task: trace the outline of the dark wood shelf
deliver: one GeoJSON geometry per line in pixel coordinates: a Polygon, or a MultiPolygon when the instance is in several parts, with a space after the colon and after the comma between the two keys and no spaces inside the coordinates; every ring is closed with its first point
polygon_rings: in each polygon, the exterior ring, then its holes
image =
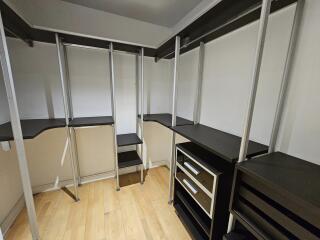
{"type": "Polygon", "coordinates": [[[103,116],[99,117],[87,117],[75,118],[70,121],[69,126],[74,127],[78,127],[95,126],[106,125],[110,125],[114,124],[114,120],[113,120],[112,116],[103,116]]]}
{"type": "Polygon", "coordinates": [[[320,166],[303,160],[280,152],[276,152],[241,163],[237,167],[237,169],[252,177],[255,181],[260,182],[273,191],[267,195],[272,198],[282,205],[290,209],[294,213],[320,228],[320,187],[319,182],[320,170],[320,166]]]}
{"type": "Polygon", "coordinates": [[[207,218],[207,221],[203,219],[203,217],[205,214],[202,209],[201,210],[198,206],[195,210],[194,207],[191,205],[194,205],[193,199],[190,203],[190,200],[187,199],[182,192],[178,191],[177,190],[176,195],[180,200],[181,202],[193,217],[197,222],[202,229],[206,234],[208,236],[210,236],[211,219],[209,219],[206,215],[205,218],[207,218]],[[203,212],[203,214],[202,215],[199,213],[203,212]]]}
{"type": "Polygon", "coordinates": [[[123,168],[140,165],[142,164],[142,160],[141,159],[136,151],[126,151],[128,152],[124,152],[118,153],[118,166],[119,168],[123,168]]]}
{"type": "Polygon", "coordinates": [[[119,147],[133,145],[141,144],[143,143],[141,139],[140,139],[136,133],[131,133],[129,134],[123,134],[117,135],[117,144],[119,147]]]}
{"type": "MultiPolygon", "coordinates": [[[[144,121],[152,121],[157,122],[162,125],[169,128],[172,128],[172,114],[166,113],[159,113],[157,114],[145,114],[144,117],[144,121]]],[[[192,125],[194,124],[193,121],[188,120],[180,117],[177,117],[176,121],[176,125],[179,126],[188,125],[192,125]]]]}
{"type": "MultiPolygon", "coordinates": [[[[235,163],[238,159],[240,148],[241,142],[241,138],[237,136],[209,127],[201,124],[195,125],[177,126],[173,128],[174,131],[186,138],[199,145],[207,150],[228,161],[235,163]]],[[[251,157],[262,154],[267,153],[268,149],[267,146],[256,142],[250,141],[249,143],[247,157],[251,157]]]]}
{"type": "Polygon", "coordinates": [[[192,219],[192,217],[181,204],[177,203],[175,203],[174,206],[177,214],[182,222],[186,227],[187,231],[192,235],[193,239],[202,240],[208,240],[209,238],[207,235],[198,228],[196,226],[197,222],[196,224],[192,219]]]}
{"type": "MultiPolygon", "coordinates": [[[[65,127],[66,126],[65,121],[64,119],[32,119],[28,120],[21,120],[21,126],[24,140],[25,139],[33,139],[44,131],[49,129],[65,127]]],[[[9,141],[14,140],[11,124],[10,122],[0,125],[0,141],[9,141]]]]}

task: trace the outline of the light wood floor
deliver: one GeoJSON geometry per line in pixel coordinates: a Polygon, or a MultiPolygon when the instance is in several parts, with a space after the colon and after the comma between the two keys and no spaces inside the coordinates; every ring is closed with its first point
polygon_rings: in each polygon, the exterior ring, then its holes
{"type": "MultiPolygon", "coordinates": [[[[139,180],[139,175],[135,173],[120,177],[122,187],[120,192],[115,191],[115,183],[114,179],[100,181],[83,185],[79,189],[81,201],[76,203],[67,195],[62,191],[49,192],[40,194],[35,197],[36,208],[41,238],[43,240],[63,240],[67,239],[74,240],[114,240],[135,239],[139,240],[148,239],[163,239],[186,240],[191,239],[175,213],[173,206],[168,205],[168,177],[169,171],[163,167],[148,170],[143,186],[139,183],[131,184],[139,180]]],[[[10,240],[31,239],[31,235],[29,231],[27,220],[26,210],[23,210],[8,233],[6,239],[10,240]]]]}

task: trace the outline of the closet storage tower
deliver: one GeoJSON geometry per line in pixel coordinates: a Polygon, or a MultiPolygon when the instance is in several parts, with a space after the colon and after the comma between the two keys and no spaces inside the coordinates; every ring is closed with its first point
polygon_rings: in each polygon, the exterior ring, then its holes
{"type": "Polygon", "coordinates": [[[118,192],[120,190],[119,173],[119,169],[131,167],[136,166],[140,166],[140,170],[141,174],[140,179],[141,184],[143,183],[144,179],[143,146],[143,80],[143,70],[144,52],[144,48],[141,49],[140,54],[140,87],[138,92],[137,90],[137,100],[136,102],[137,106],[137,110],[139,109],[139,97],[140,99],[140,119],[139,116],[139,111],[137,111],[137,118],[136,133],[122,134],[117,135],[116,118],[116,110],[115,87],[114,57],[114,52],[113,43],[110,43],[110,71],[112,104],[112,112],[114,120],[114,144],[115,162],[116,184],[116,188],[118,192]],[[133,146],[134,145],[136,146],[136,150],[125,151],[121,151],[121,147],[133,146]],[[140,152],[140,157],[138,151],[138,145],[141,145],[140,152]],[[140,132],[139,129],[139,124],[140,126],[140,132]],[[138,94],[140,91],[140,95],[138,94]]]}

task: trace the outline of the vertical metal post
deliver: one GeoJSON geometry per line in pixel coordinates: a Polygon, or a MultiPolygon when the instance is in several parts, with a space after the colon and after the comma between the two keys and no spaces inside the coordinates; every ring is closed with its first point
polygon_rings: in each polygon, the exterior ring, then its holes
{"type": "MultiPolygon", "coordinates": [[[[246,158],[247,152],[251,127],[254,108],[256,96],[257,89],[260,73],[263,54],[266,36],[267,27],[268,23],[271,5],[272,0],[263,0],[261,11],[260,19],[258,36],[253,73],[252,80],[252,87],[251,91],[249,104],[247,112],[246,118],[241,144],[238,162],[243,162],[246,158]]],[[[228,233],[232,230],[234,223],[234,219],[232,214],[230,214],[228,228],[228,233]]]]}
{"type": "Polygon", "coordinates": [[[116,190],[118,191],[120,190],[119,179],[118,157],[117,140],[116,118],[116,109],[115,90],[115,83],[114,64],[114,57],[113,44],[111,41],[109,49],[109,58],[110,70],[111,90],[112,114],[114,121],[113,127],[114,139],[114,153],[115,163],[116,183],[116,190]]]}
{"type": "Polygon", "coordinates": [[[16,147],[17,154],[22,184],[25,199],[29,222],[30,229],[32,236],[33,240],[39,240],[40,238],[37,221],[32,191],[31,183],[29,173],[28,166],[22,132],[21,128],[20,119],[18,108],[11,66],[9,55],[3,23],[1,13],[0,14],[0,33],[1,37],[0,46],[0,57],[1,65],[3,73],[4,80],[9,106],[12,129],[13,134],[16,147]]]}
{"type": "Polygon", "coordinates": [[[240,152],[238,161],[241,162],[245,160],[247,154],[247,150],[249,141],[249,138],[253,115],[256,96],[261,67],[262,60],[265,42],[266,36],[267,27],[269,18],[271,4],[272,0],[263,0],[262,8],[261,12],[259,29],[257,45],[252,80],[252,87],[250,97],[249,104],[246,117],[241,144],[240,152]]]}
{"type": "MultiPolygon", "coordinates": [[[[74,118],[73,106],[72,101],[72,96],[71,87],[70,74],[68,60],[67,48],[64,44],[62,45],[64,54],[65,71],[65,75],[67,96],[67,101],[69,114],[69,118],[73,120],[74,118]]],[[[75,160],[77,173],[78,179],[78,183],[81,184],[81,178],[79,161],[78,154],[76,137],[76,133],[74,128],[73,127],[69,127],[70,137],[72,146],[71,146],[75,160]]]]}
{"type": "MultiPolygon", "coordinates": [[[[175,49],[174,70],[173,78],[172,107],[172,127],[176,127],[176,122],[177,102],[177,89],[178,71],[180,52],[180,37],[176,35],[175,42],[175,49]]],[[[171,204],[173,200],[174,181],[175,161],[176,161],[175,156],[175,147],[176,143],[175,142],[176,138],[176,134],[173,130],[172,132],[171,147],[171,154],[170,171],[169,192],[169,204],[171,204]]]]}
{"type": "Polygon", "coordinates": [[[202,41],[200,44],[199,50],[198,75],[198,79],[196,91],[194,107],[193,118],[194,124],[198,124],[200,122],[201,106],[202,90],[203,74],[204,56],[205,52],[204,51],[204,44],[202,41]]]}
{"type": "Polygon", "coordinates": [[[141,66],[140,73],[140,116],[140,132],[141,136],[140,136],[143,143],[141,145],[141,156],[142,162],[141,169],[141,183],[145,182],[144,181],[143,170],[144,172],[144,154],[143,150],[144,140],[144,131],[143,127],[144,121],[144,48],[141,48],[141,53],[140,51],[141,57],[141,61],[140,68],[141,66]]]}
{"type": "Polygon", "coordinates": [[[62,91],[64,107],[65,115],[67,137],[67,139],[71,160],[73,178],[75,199],[77,201],[79,200],[78,189],[78,185],[76,173],[76,165],[75,161],[74,154],[71,137],[69,126],[69,117],[70,119],[69,112],[69,108],[68,104],[66,88],[65,83],[65,62],[63,48],[59,37],[57,33],[56,33],[55,37],[56,39],[56,43],[58,56],[59,66],[60,76],[62,91]]]}
{"type": "Polygon", "coordinates": [[[287,52],[286,60],[280,89],[278,97],[278,101],[274,120],[273,125],[271,136],[269,144],[269,153],[274,152],[279,130],[281,120],[284,106],[284,101],[285,101],[291,67],[294,54],[296,45],[297,38],[299,31],[304,8],[305,0],[298,0],[295,13],[289,44],[287,52]]]}

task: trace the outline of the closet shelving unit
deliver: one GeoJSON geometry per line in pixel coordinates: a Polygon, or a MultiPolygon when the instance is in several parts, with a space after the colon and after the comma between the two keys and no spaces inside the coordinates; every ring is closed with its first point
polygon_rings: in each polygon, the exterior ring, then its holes
{"type": "MultiPolygon", "coordinates": [[[[115,140],[115,158],[116,186],[116,190],[120,191],[119,174],[119,169],[131,167],[136,166],[140,166],[140,170],[141,174],[140,179],[141,185],[144,181],[144,169],[143,154],[144,156],[143,147],[143,116],[143,112],[144,106],[143,102],[144,78],[144,48],[141,48],[140,53],[140,81],[136,85],[136,101],[137,116],[136,119],[137,122],[136,127],[136,133],[118,134],[117,133],[116,123],[114,127],[115,140]],[[136,146],[136,150],[122,151],[121,148],[123,147],[127,147],[130,146],[136,146]],[[140,157],[138,151],[138,145],[140,145],[140,157]],[[140,109],[140,115],[139,112],[139,107],[140,109]]],[[[116,119],[116,111],[115,88],[115,76],[114,69],[113,48],[113,44],[110,44],[110,68],[112,87],[112,110],[114,118],[116,119]]]]}
{"type": "MultiPolygon", "coordinates": [[[[34,125],[28,120],[20,121],[14,87],[8,51],[5,36],[20,38],[30,46],[33,46],[33,41],[38,41],[57,44],[61,60],[62,38],[64,43],[109,49],[110,55],[112,90],[112,118],[96,119],[89,118],[71,119],[66,115],[66,119],[57,125],[50,120],[39,128],[37,123],[34,137],[46,129],[57,127],[70,127],[100,125],[107,122],[114,125],[114,133],[117,185],[119,187],[118,171],[122,156],[117,149],[122,146],[141,144],[143,140],[143,121],[155,121],[172,129],[172,139],[170,175],[170,187],[169,202],[173,202],[179,216],[196,239],[221,239],[227,229],[228,221],[228,207],[235,164],[258,155],[274,151],[275,137],[271,137],[270,147],[249,140],[249,136],[265,38],[269,14],[297,2],[303,2],[303,0],[244,0],[240,1],[228,0],[221,0],[210,10],[157,49],[146,48],[120,43],[111,43],[110,41],[68,34],[60,34],[50,31],[33,28],[26,23],[1,0],[0,5],[1,17],[0,28],[1,32],[0,55],[6,89],[9,101],[12,135],[9,123],[0,126],[0,133],[1,139],[15,140],[31,230],[33,239],[40,239],[39,235],[23,141],[28,135],[34,125]],[[199,104],[201,96],[204,49],[204,44],[260,18],[257,49],[253,77],[253,83],[244,131],[242,138],[225,132],[202,125],[199,121],[200,111],[199,104]],[[153,56],[157,62],[160,58],[170,59],[174,56],[173,105],[171,114],[143,114],[143,107],[141,107],[140,124],[140,137],[138,133],[122,136],[116,134],[116,115],[114,91],[115,79],[113,65],[113,50],[129,52],[141,55],[141,59],[145,56],[153,56]],[[177,148],[181,149],[198,164],[203,167],[216,169],[219,173],[219,179],[213,205],[215,210],[210,217],[202,212],[199,204],[192,198],[185,185],[181,184],[175,176],[177,168],[177,148]],[[199,56],[198,83],[193,122],[176,117],[177,96],[176,98],[180,54],[189,51],[199,46],[199,56]],[[180,134],[192,142],[176,146],[175,141],[176,133],[180,134]]],[[[290,43],[278,104],[272,136],[277,135],[282,107],[294,44],[296,29],[298,24],[294,24],[292,37],[290,43]]],[[[60,63],[60,70],[63,88],[65,86],[64,79],[64,64],[60,63]]],[[[229,219],[229,231],[233,230],[235,221],[232,214],[229,219]]],[[[67,98],[68,92],[64,89],[65,110],[68,106],[67,98]]],[[[136,153],[129,157],[132,159],[137,158],[136,153]]],[[[69,138],[72,142],[72,134],[69,138]]],[[[139,163],[143,162],[140,157],[139,163]]]]}
{"type": "Polygon", "coordinates": [[[10,112],[10,122],[0,125],[0,141],[9,141],[14,140],[16,145],[20,171],[32,238],[36,240],[40,240],[29,174],[23,139],[30,139],[34,138],[47,129],[65,127],[67,132],[68,142],[70,146],[73,167],[73,184],[75,188],[75,200],[79,200],[77,192],[77,187],[80,182],[79,167],[77,160],[76,144],[74,133],[74,128],[81,127],[104,125],[114,125],[114,135],[117,183],[119,183],[118,166],[118,155],[119,157],[119,167],[123,167],[137,165],[137,161],[131,162],[134,160],[140,159],[142,181],[143,183],[143,170],[142,157],[136,156],[139,154],[125,153],[118,153],[118,146],[117,141],[119,138],[119,147],[126,145],[136,144],[140,144],[143,134],[143,129],[139,133],[127,135],[116,135],[115,110],[113,52],[118,51],[126,52],[136,54],[141,54],[141,59],[143,64],[143,56],[154,56],[155,49],[144,47],[131,45],[120,43],[115,43],[105,40],[68,34],[57,33],[52,31],[36,29],[30,26],[1,0],[0,5],[1,18],[0,16],[0,33],[1,37],[0,48],[0,55],[10,112]],[[36,119],[20,120],[9,55],[7,46],[6,37],[11,37],[18,38],[24,41],[28,46],[33,47],[33,41],[36,41],[56,44],[58,53],[59,66],[65,114],[65,119],[36,119]],[[110,53],[112,81],[112,86],[113,116],[108,116],[74,118],[72,114],[70,89],[69,89],[67,66],[65,51],[65,45],[72,44],[72,45],[106,49],[110,53]]]}
{"type": "MultiPolygon", "coordinates": [[[[195,125],[177,126],[175,121],[172,122],[173,135],[172,140],[172,156],[170,170],[170,183],[169,202],[173,202],[178,215],[195,239],[221,239],[226,232],[231,232],[234,226],[233,214],[229,216],[229,204],[231,193],[233,175],[236,163],[263,155],[274,151],[275,140],[279,127],[282,108],[290,66],[298,25],[302,2],[298,0],[292,1],[288,0],[278,1],[266,0],[260,1],[250,0],[238,1],[224,0],[219,2],[209,11],[160,47],[156,52],[156,62],[162,58],[170,59],[174,56],[174,87],[175,89],[178,72],[179,55],[191,50],[199,46],[199,73],[197,95],[194,114],[195,125]],[[199,123],[200,110],[196,109],[201,97],[201,89],[204,51],[202,45],[251,22],[260,19],[257,46],[250,99],[242,138],[204,125],[199,123]],[[282,81],[274,123],[269,147],[249,140],[250,131],[260,71],[269,14],[297,2],[296,15],[288,50],[286,64],[282,81]],[[207,196],[203,184],[208,184],[208,179],[216,178],[213,191],[207,196]],[[175,133],[180,134],[192,142],[175,145],[175,133]],[[208,202],[211,202],[213,211],[208,219],[208,211],[203,210],[209,208],[208,202]],[[210,169],[216,169],[220,174],[215,176],[210,174],[210,169]],[[205,180],[203,176],[212,176],[205,180]],[[213,193],[214,198],[210,197],[213,193]]],[[[176,118],[176,98],[174,88],[172,118],[176,118]]]]}

